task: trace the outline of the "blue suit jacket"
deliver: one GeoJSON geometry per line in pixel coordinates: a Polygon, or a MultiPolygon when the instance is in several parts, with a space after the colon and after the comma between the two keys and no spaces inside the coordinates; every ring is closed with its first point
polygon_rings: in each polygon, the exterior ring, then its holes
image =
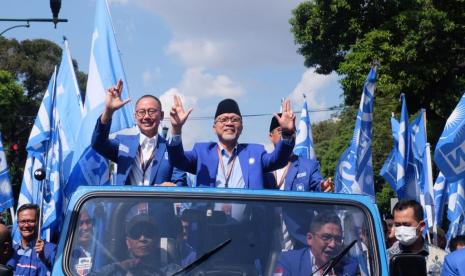
{"type": "MultiPolygon", "coordinates": [[[[285,185],[284,190],[289,191],[291,190],[296,191],[320,191],[321,187],[320,183],[322,179],[319,169],[319,162],[306,158],[293,155],[291,158],[291,163],[289,167],[288,172],[285,178],[285,185]]],[[[266,180],[266,188],[277,189],[277,181],[274,176],[272,172],[266,174],[265,178],[266,180]]]]}
{"type": "MultiPolygon", "coordinates": [[[[277,267],[281,267],[283,270],[283,276],[307,276],[312,274],[312,269],[310,261],[310,249],[309,247],[298,250],[293,250],[282,252],[279,257],[277,263],[277,267]]],[[[358,271],[357,261],[354,258],[346,256],[338,264],[335,268],[335,272],[339,275],[356,275],[358,271]]]]}
{"type": "MultiPolygon", "coordinates": [[[[111,125],[111,121],[107,124],[102,124],[99,116],[92,138],[92,147],[103,156],[117,163],[117,174],[116,185],[132,184],[126,183],[139,147],[140,136],[139,132],[123,131],[116,135],[115,139],[109,139],[109,134],[111,125]]],[[[176,169],[170,164],[166,150],[166,141],[163,137],[158,136],[155,155],[152,164],[150,178],[150,185],[160,184],[164,182],[172,182],[179,186],[186,186],[186,174],[176,169]]]]}
{"type": "Polygon", "coordinates": [[[456,251],[452,253],[451,253],[445,257],[442,274],[444,276],[449,276],[453,275],[456,276],[460,275],[461,276],[465,276],[465,249],[460,249],[456,251]]]}
{"type": "MultiPolygon", "coordinates": [[[[238,144],[237,149],[238,157],[246,189],[264,189],[264,183],[263,177],[264,173],[276,170],[285,166],[292,151],[295,142],[293,141],[280,141],[272,153],[267,153],[262,145],[256,144],[238,144]]],[[[217,143],[213,142],[196,143],[191,151],[184,151],[182,143],[175,145],[168,144],[168,152],[170,160],[174,166],[197,176],[196,186],[204,186],[215,187],[219,160],[217,152],[217,143]]]]}

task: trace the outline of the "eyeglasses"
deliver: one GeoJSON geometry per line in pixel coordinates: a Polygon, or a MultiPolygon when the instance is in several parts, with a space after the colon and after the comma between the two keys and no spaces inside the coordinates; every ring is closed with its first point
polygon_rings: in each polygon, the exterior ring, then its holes
{"type": "Polygon", "coordinates": [[[219,123],[224,124],[228,122],[229,120],[232,123],[239,123],[243,120],[239,117],[221,117],[217,119],[216,118],[215,123],[219,123]]]}
{"type": "Polygon", "coordinates": [[[19,220],[18,223],[20,225],[34,225],[36,224],[36,220],[19,220]]]}
{"type": "Polygon", "coordinates": [[[326,234],[326,233],[320,235],[320,234],[315,233],[314,235],[318,236],[323,242],[328,244],[332,242],[333,241],[337,244],[341,244],[343,240],[344,239],[340,236],[334,236],[330,234],[326,234]]]}
{"type": "Polygon", "coordinates": [[[153,117],[160,111],[157,109],[152,108],[148,109],[140,109],[135,112],[137,117],[141,118],[145,116],[147,114],[150,116],[148,117],[153,117]]]}

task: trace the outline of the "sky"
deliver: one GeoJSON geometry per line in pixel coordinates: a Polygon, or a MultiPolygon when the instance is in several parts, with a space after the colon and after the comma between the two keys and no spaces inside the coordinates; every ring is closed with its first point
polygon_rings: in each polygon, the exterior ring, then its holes
{"type": "MultiPolygon", "coordinates": [[[[305,94],[310,111],[342,104],[342,91],[336,74],[320,75],[303,65],[304,59],[297,51],[289,22],[293,10],[301,1],[291,0],[238,0],[234,1],[222,0],[108,0],[116,37],[121,54],[131,99],[135,100],[146,93],[160,97],[167,118],[174,93],[182,97],[185,108],[193,107],[193,111],[183,130],[183,140],[186,148],[190,148],[195,141],[216,141],[212,128],[213,118],[218,102],[226,98],[233,98],[238,102],[243,116],[244,130],[239,141],[268,144],[268,129],[272,113],[278,112],[282,97],[291,99],[292,109],[300,114],[305,94]],[[261,116],[246,116],[246,115],[268,114],[261,116]]],[[[56,30],[51,23],[31,23],[31,28],[18,28],[8,31],[4,36],[18,40],[44,38],[61,45],[63,36],[67,37],[73,58],[78,62],[80,70],[87,73],[89,61],[96,0],[63,1],[59,17],[68,19],[69,23],[58,23],[56,30]]],[[[48,0],[2,0],[0,18],[52,18],[48,0]]],[[[310,112],[312,123],[330,118],[331,112],[310,112]]],[[[0,32],[15,24],[8,22],[0,22],[0,32]]],[[[170,125],[166,119],[163,124],[170,125]]]]}

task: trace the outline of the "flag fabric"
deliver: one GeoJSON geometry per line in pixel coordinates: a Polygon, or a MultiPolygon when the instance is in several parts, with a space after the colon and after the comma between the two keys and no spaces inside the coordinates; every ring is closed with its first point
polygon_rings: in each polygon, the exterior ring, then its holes
{"type": "MultiPolygon", "coordinates": [[[[55,90],[57,70],[55,68],[48,85],[48,87],[45,93],[33,126],[26,148],[28,152],[28,156],[24,172],[20,193],[18,200],[18,208],[23,205],[28,203],[37,204],[41,208],[42,194],[42,186],[44,181],[38,181],[33,177],[34,171],[40,168],[47,168],[46,155],[50,147],[52,132],[55,95],[55,90]]],[[[50,229],[43,227],[41,231],[41,237],[44,239],[49,240],[50,236],[50,229]]],[[[13,239],[16,244],[20,241],[20,235],[16,225],[14,227],[13,239]]]]}
{"type": "Polygon", "coordinates": [[[13,198],[12,189],[9,177],[7,162],[2,142],[2,137],[0,131],[0,213],[7,209],[13,207],[14,202],[13,198]]]}
{"type": "Polygon", "coordinates": [[[462,180],[451,183],[449,183],[449,189],[448,206],[447,217],[450,222],[449,229],[446,235],[446,238],[448,242],[455,236],[465,234],[465,182],[462,178],[462,180]]]}
{"type": "Polygon", "coordinates": [[[380,172],[380,174],[390,185],[394,191],[396,190],[397,176],[397,166],[396,159],[398,143],[398,135],[397,135],[399,127],[399,122],[395,119],[393,114],[391,118],[391,125],[393,140],[393,148],[389,154],[380,172]]]}
{"type": "Polygon", "coordinates": [[[56,80],[56,109],[54,120],[56,123],[55,129],[60,131],[60,137],[59,138],[61,159],[60,164],[61,175],[62,181],[68,179],[71,169],[71,165],[77,141],[80,139],[77,126],[81,125],[84,110],[80,91],[72,62],[68,41],[65,38],[63,45],[63,52],[61,61],[56,80]]]}
{"type": "Polygon", "coordinates": [[[442,172],[439,172],[434,185],[433,187],[434,189],[433,193],[434,195],[434,215],[435,219],[434,222],[435,226],[438,226],[442,224],[444,211],[445,209],[446,203],[448,200],[448,188],[447,181],[442,172]]]}
{"type": "MultiPolygon", "coordinates": [[[[108,161],[90,147],[92,134],[97,120],[103,111],[105,103],[106,89],[116,84],[119,79],[122,79],[124,84],[122,94],[123,100],[129,98],[128,88],[113,29],[111,17],[109,11],[108,5],[106,0],[98,0],[96,10],[94,31],[92,37],[92,42],[89,66],[89,71],[84,108],[84,117],[79,130],[79,142],[76,146],[76,151],[74,155],[72,164],[73,170],[69,178],[65,190],[69,196],[80,185],[103,185],[109,183],[108,168],[108,161]]],[[[124,106],[113,114],[111,131],[112,133],[122,129],[134,126],[133,109],[132,104],[130,103],[124,106]]]]}
{"type": "Polygon", "coordinates": [[[433,185],[432,166],[430,145],[427,141],[426,124],[425,117],[426,119],[426,112],[422,108],[417,116],[410,125],[411,148],[412,160],[414,170],[412,173],[415,180],[412,185],[416,188],[412,189],[415,194],[410,197],[419,200],[424,210],[426,229],[434,225],[434,196],[433,185]]]}
{"type": "Polygon", "coordinates": [[[372,124],[373,112],[374,94],[376,82],[376,71],[373,67],[369,73],[365,82],[358,112],[355,124],[353,137],[350,145],[342,155],[339,160],[335,174],[335,188],[336,192],[346,193],[365,194],[370,196],[374,199],[374,184],[372,160],[372,124]]]}
{"type": "Polygon", "coordinates": [[[410,178],[407,177],[406,172],[409,166],[410,150],[409,120],[408,116],[407,105],[405,101],[405,95],[403,94],[401,95],[402,101],[402,108],[400,114],[399,126],[399,130],[397,133],[397,149],[396,160],[397,164],[396,169],[396,191],[399,199],[404,199],[409,198],[409,193],[408,188],[410,187],[409,182],[410,178]]]}
{"type": "Polygon", "coordinates": [[[48,239],[60,230],[62,211],[62,187],[71,170],[71,161],[78,134],[75,127],[81,123],[83,107],[71,57],[68,43],[65,39],[63,46],[62,57],[58,73],[55,69],[44,96],[27,144],[28,158],[26,164],[20,195],[18,202],[18,207],[26,203],[34,203],[42,207],[42,238],[48,239]],[[33,173],[39,168],[43,168],[46,173],[45,179],[40,182],[33,178],[33,173]]]}
{"type": "Polygon", "coordinates": [[[448,181],[456,181],[465,177],[465,93],[448,119],[436,146],[434,154],[434,160],[436,164],[448,181]]]}
{"type": "MultiPolygon", "coordinates": [[[[301,113],[296,139],[295,146],[293,151],[295,155],[305,157],[309,159],[316,160],[316,156],[313,144],[312,132],[311,128],[311,124],[306,100],[305,101],[301,113]]],[[[305,95],[304,98],[305,100],[305,95]]]]}

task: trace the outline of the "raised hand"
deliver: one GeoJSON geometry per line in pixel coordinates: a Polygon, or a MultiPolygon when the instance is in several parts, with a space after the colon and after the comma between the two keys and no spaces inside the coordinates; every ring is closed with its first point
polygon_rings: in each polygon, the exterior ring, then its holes
{"type": "Polygon", "coordinates": [[[292,133],[290,132],[294,133],[296,129],[295,124],[295,115],[292,110],[290,104],[290,100],[288,99],[283,102],[282,107],[282,114],[280,118],[277,114],[274,114],[274,117],[277,119],[280,126],[283,132],[292,133]]]}
{"type": "Polygon", "coordinates": [[[130,99],[121,100],[121,96],[122,92],[123,84],[122,80],[120,79],[115,86],[110,87],[107,91],[105,101],[105,109],[102,115],[101,119],[102,123],[107,123],[111,118],[113,113],[129,102],[130,102],[130,99]]]}
{"type": "Polygon", "coordinates": [[[192,108],[188,109],[187,112],[185,111],[180,97],[176,95],[174,95],[174,103],[172,109],[171,107],[170,115],[170,119],[172,127],[172,134],[175,135],[180,135],[181,133],[182,127],[186,121],[188,117],[192,111],[192,108]]]}
{"type": "Polygon", "coordinates": [[[321,184],[321,191],[326,192],[333,192],[334,190],[334,185],[333,181],[331,177],[330,177],[325,180],[322,180],[320,186],[321,184]]]}

